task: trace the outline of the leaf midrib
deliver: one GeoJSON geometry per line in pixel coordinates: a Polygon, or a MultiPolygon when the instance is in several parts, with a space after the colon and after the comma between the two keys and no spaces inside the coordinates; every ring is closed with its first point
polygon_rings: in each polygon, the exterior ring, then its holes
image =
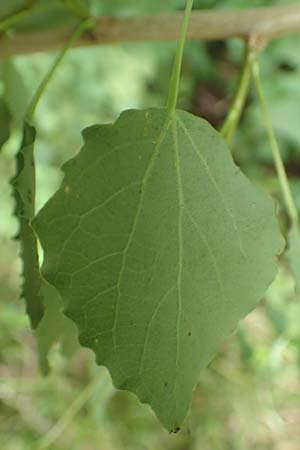
{"type": "Polygon", "coordinates": [[[176,347],[175,368],[176,368],[174,380],[175,404],[175,414],[178,408],[177,399],[177,383],[178,377],[179,355],[179,342],[180,338],[179,334],[182,311],[182,283],[183,261],[183,233],[182,226],[183,220],[184,198],[183,191],[181,170],[180,165],[180,160],[178,142],[178,137],[177,122],[176,117],[173,121],[172,134],[174,142],[174,162],[176,174],[177,187],[178,203],[178,262],[177,285],[178,304],[177,305],[176,334],[176,347]]]}
{"type": "Polygon", "coordinates": [[[132,228],[129,235],[127,243],[123,251],[122,263],[117,282],[117,288],[118,294],[115,307],[114,320],[112,330],[113,343],[114,351],[116,351],[116,331],[121,293],[121,283],[125,268],[128,251],[132,242],[137,226],[138,220],[141,212],[147,183],[156,159],[159,154],[162,143],[165,137],[169,127],[171,123],[169,119],[166,119],[159,136],[157,141],[154,147],[152,155],[149,161],[147,166],[143,177],[141,183],[141,193],[135,217],[133,223],[132,228]]]}

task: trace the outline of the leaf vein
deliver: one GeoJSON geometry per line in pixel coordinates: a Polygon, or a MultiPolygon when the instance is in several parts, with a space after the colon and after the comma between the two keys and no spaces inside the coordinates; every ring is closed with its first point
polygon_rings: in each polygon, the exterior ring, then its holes
{"type": "Polygon", "coordinates": [[[233,226],[237,233],[238,238],[241,252],[247,260],[247,256],[245,252],[241,238],[240,231],[235,218],[231,210],[228,205],[224,196],[218,184],[207,163],[201,154],[198,150],[197,146],[194,140],[181,120],[178,117],[178,121],[183,131],[189,140],[198,158],[201,162],[205,170],[219,197],[227,213],[231,219],[233,226]]]}

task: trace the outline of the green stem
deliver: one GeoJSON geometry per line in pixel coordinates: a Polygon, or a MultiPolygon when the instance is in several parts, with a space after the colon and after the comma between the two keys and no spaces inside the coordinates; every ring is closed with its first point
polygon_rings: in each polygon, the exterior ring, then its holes
{"type": "Polygon", "coordinates": [[[298,214],[297,209],[292,196],[289,184],[287,175],[285,169],[281,156],[279,146],[275,134],[269,113],[263,90],[260,74],[260,70],[258,61],[254,59],[252,66],[252,72],[254,81],[262,112],[263,117],[265,124],[266,130],[268,134],[273,155],[274,161],[280,184],[282,193],[286,206],[289,217],[292,225],[298,226],[298,214]]]}
{"type": "Polygon", "coordinates": [[[180,35],[176,53],[174,63],[171,77],[167,107],[168,115],[172,117],[175,111],[177,103],[179,88],[180,77],[182,64],[183,54],[184,47],[189,24],[193,4],[193,0],[187,0],[186,8],[184,17],[180,33],[180,35]]]}
{"type": "Polygon", "coordinates": [[[255,53],[253,49],[248,44],[245,49],[245,54],[244,61],[241,72],[240,77],[237,88],[233,100],[226,118],[224,123],[220,131],[221,134],[228,143],[231,144],[235,134],[245,103],[248,94],[251,72],[252,63],[255,57],[255,53]]]}
{"type": "Polygon", "coordinates": [[[55,60],[52,66],[48,72],[45,77],[41,82],[29,105],[26,116],[28,121],[31,122],[33,118],[36,108],[41,97],[53,76],[56,70],[62,61],[68,50],[72,47],[74,43],[80,36],[84,31],[91,27],[92,27],[93,23],[92,19],[87,19],[80,23],[75,29],[68,41],[67,41],[55,60]]]}

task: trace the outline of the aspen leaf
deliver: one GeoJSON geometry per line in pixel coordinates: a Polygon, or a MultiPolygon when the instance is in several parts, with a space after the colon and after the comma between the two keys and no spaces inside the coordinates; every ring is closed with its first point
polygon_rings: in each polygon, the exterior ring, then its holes
{"type": "Polygon", "coordinates": [[[149,403],[165,427],[171,431],[177,431],[186,416],[201,370],[207,366],[224,340],[235,328],[239,320],[253,309],[274,277],[276,270],[276,255],[283,248],[272,201],[249,181],[234,163],[224,140],[207,122],[181,110],[170,120],[165,109],[150,109],[125,111],[113,125],[95,125],[83,131],[84,146],[78,155],[64,165],[65,177],[61,187],[38,214],[34,224],[45,253],[43,273],[46,279],[58,289],[65,306],[65,314],[77,324],[80,343],[95,351],[98,364],[108,367],[116,387],[134,392],[142,402],[149,403]]]}

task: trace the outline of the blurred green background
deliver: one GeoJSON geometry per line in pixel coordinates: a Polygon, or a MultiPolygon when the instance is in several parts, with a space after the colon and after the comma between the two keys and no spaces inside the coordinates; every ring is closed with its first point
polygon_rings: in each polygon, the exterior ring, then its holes
{"type": "MultiPolygon", "coordinates": [[[[148,406],[141,405],[133,395],[115,390],[106,369],[96,366],[91,351],[82,349],[69,359],[61,355],[59,343],[52,348],[49,359],[52,371],[48,377],[42,377],[39,371],[36,344],[29,327],[20,293],[20,263],[18,259],[18,243],[13,238],[17,230],[9,181],[14,173],[14,158],[20,139],[19,121],[31,96],[55,55],[37,54],[14,58],[7,98],[15,118],[12,136],[0,153],[0,448],[7,450],[33,450],[37,449],[70,450],[300,450],[300,297],[295,295],[294,282],[285,259],[281,256],[278,276],[256,309],[240,325],[237,331],[227,340],[210,366],[200,377],[190,413],[182,431],[174,436],[164,431],[148,406]]],[[[118,45],[70,51],[44,96],[36,113],[38,136],[36,148],[37,170],[37,208],[41,207],[58,186],[62,177],[60,165],[80,150],[82,129],[95,123],[112,122],[123,109],[162,106],[166,103],[169,77],[175,50],[175,43],[143,43],[118,45]]],[[[300,37],[292,36],[273,41],[260,57],[265,92],[296,202],[300,206],[300,37]]],[[[179,106],[207,119],[217,128],[221,126],[235,88],[242,60],[243,48],[239,41],[231,40],[224,42],[191,42],[186,45],[179,106]]],[[[250,89],[246,106],[233,147],[233,154],[236,161],[254,182],[268,191],[276,200],[278,215],[283,234],[287,232],[288,224],[273,164],[271,152],[254,92],[250,89]]],[[[184,0],[129,0],[87,0],[95,13],[130,14],[184,8],[184,0]]],[[[195,8],[237,8],[290,3],[286,1],[258,0],[195,0],[195,8]]],[[[72,22],[71,16],[55,10],[44,16],[38,14],[19,25],[28,32],[35,27],[72,22]]],[[[0,4],[0,18],[22,4],[20,0],[0,4]]]]}

